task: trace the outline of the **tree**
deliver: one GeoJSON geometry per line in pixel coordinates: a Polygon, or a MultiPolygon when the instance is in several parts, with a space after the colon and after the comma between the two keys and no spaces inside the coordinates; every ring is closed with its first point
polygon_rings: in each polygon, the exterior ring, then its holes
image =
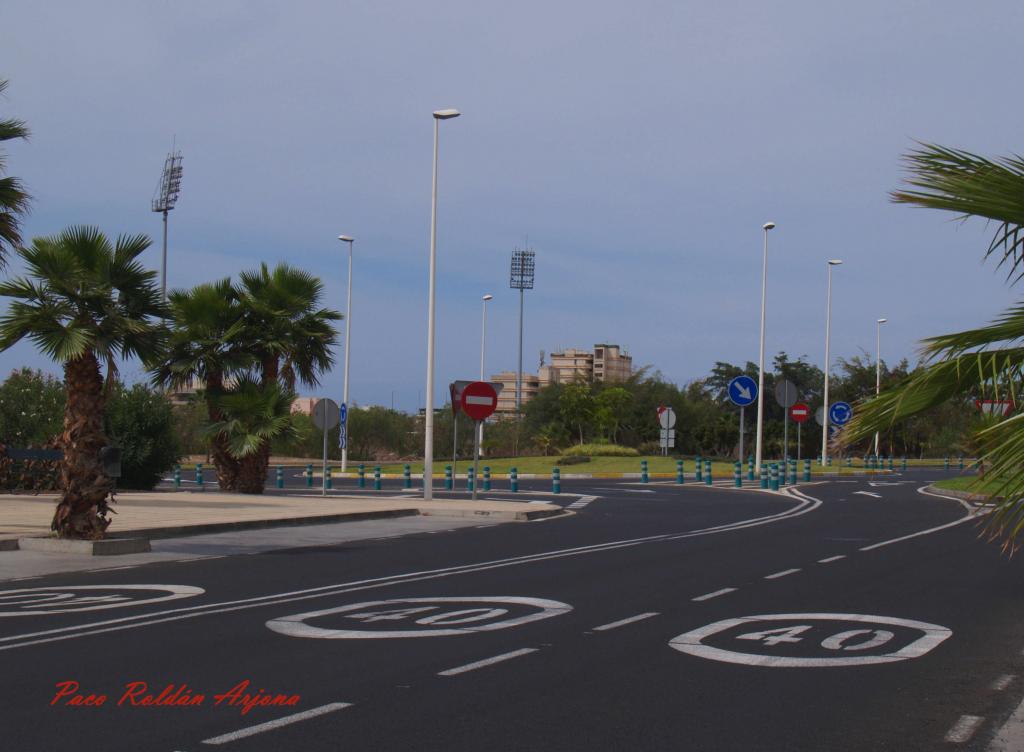
{"type": "Polygon", "coordinates": [[[565,386],[559,399],[559,409],[565,421],[578,429],[580,445],[584,445],[584,426],[588,424],[593,415],[594,407],[594,401],[589,384],[585,382],[575,382],[565,386]]]}
{"type": "MultiPolygon", "coordinates": [[[[877,430],[886,430],[899,421],[952,401],[964,401],[975,398],[1016,399],[1021,386],[1024,348],[1018,344],[1024,336],[1024,303],[1016,304],[988,326],[925,339],[925,364],[895,387],[866,402],[844,433],[845,442],[861,441],[877,430]]],[[[961,218],[980,217],[997,223],[997,229],[984,256],[997,258],[997,268],[1005,267],[1011,284],[1019,281],[1024,271],[1024,160],[1018,156],[992,160],[963,151],[923,143],[905,158],[910,172],[909,188],[892,193],[894,202],[955,212],[961,218]]],[[[994,536],[1003,536],[1009,547],[1024,526],[1024,411],[976,430],[974,437],[984,462],[991,463],[988,474],[997,478],[995,493],[1005,498],[990,518],[989,529],[994,536]]]]}
{"type": "Polygon", "coordinates": [[[121,236],[113,243],[95,227],[72,227],[55,236],[36,238],[30,247],[17,249],[29,276],[0,283],[0,295],[15,299],[0,320],[0,352],[27,337],[47,356],[63,364],[66,399],[62,432],[59,443],[64,453],[61,469],[61,496],[50,527],[63,537],[100,538],[110,523],[108,499],[115,485],[103,471],[99,450],[108,444],[103,425],[109,388],[116,382],[116,358],[136,357],[147,364],[161,353],[166,336],[157,319],[167,314],[155,282],[156,272],[145,270],[137,259],[151,244],[146,236],[121,236]]]}
{"type": "Polygon", "coordinates": [[[106,413],[106,431],[115,444],[121,448],[121,475],[116,484],[122,488],[152,490],[179,459],[180,453],[170,402],[165,395],[138,383],[129,388],[118,383],[110,392],[106,413]]]}
{"type": "Polygon", "coordinates": [[[599,390],[595,400],[595,417],[598,424],[612,443],[616,443],[619,428],[625,417],[626,410],[631,402],[633,397],[629,390],[620,386],[613,386],[599,390]]]}
{"type": "MultiPolygon", "coordinates": [[[[20,220],[29,211],[30,196],[17,178],[4,175],[6,170],[6,159],[4,151],[0,151],[0,267],[4,266],[9,249],[18,247],[21,243],[20,220]]],[[[0,143],[17,139],[26,140],[30,132],[23,121],[15,119],[0,120],[0,143]]],[[[0,95],[8,87],[8,81],[0,78],[0,95]]]]}

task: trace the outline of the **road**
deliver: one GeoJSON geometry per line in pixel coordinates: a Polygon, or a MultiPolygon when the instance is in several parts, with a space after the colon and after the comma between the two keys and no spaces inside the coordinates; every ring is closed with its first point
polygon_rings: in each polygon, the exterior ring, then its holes
{"type": "Polygon", "coordinates": [[[913,471],[880,481],[858,478],[803,485],[784,494],[603,480],[565,481],[560,499],[574,514],[536,522],[434,529],[300,547],[9,582],[0,597],[2,748],[21,751],[79,747],[92,750],[482,750],[983,750],[1024,696],[1024,569],[978,536],[979,509],[920,492],[937,471],[913,471]],[[170,685],[169,696],[189,706],[141,705],[170,685]],[[245,693],[280,704],[246,708],[237,703],[245,693]]]}

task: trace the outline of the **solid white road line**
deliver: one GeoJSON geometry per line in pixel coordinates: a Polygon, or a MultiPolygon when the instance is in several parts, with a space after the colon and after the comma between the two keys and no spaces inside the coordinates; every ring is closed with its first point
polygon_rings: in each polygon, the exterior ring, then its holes
{"type": "Polygon", "coordinates": [[[709,600],[716,597],[730,593],[735,592],[738,588],[725,588],[690,599],[694,602],[699,602],[709,600]]]}
{"type": "MultiPolygon", "coordinates": [[[[933,533],[959,525],[974,519],[982,514],[987,514],[987,512],[976,513],[969,505],[963,504],[968,511],[964,517],[949,523],[920,531],[904,536],[884,541],[858,549],[861,551],[869,551],[875,549],[933,533]]],[[[921,487],[917,491],[926,495],[958,501],[963,501],[953,497],[945,496],[926,491],[921,487]]]]}
{"type": "Polygon", "coordinates": [[[855,491],[852,495],[863,495],[875,498],[882,498],[881,494],[865,491],[855,491]]]}
{"type": "Polygon", "coordinates": [[[771,574],[764,577],[766,580],[776,579],[790,575],[801,571],[801,568],[792,568],[771,574]]]}
{"type": "Polygon", "coordinates": [[[659,612],[648,612],[596,627],[593,628],[592,631],[605,631],[613,629],[653,617],[660,615],[659,612]]]}
{"type": "Polygon", "coordinates": [[[278,719],[205,740],[201,743],[211,745],[218,745],[255,735],[267,731],[346,708],[351,706],[351,703],[332,703],[278,719]]]}
{"type": "Polygon", "coordinates": [[[819,560],[818,559],[818,563],[825,564],[830,563],[846,558],[846,555],[837,555],[819,560]]]}
{"type": "Polygon", "coordinates": [[[973,735],[984,720],[982,717],[970,715],[962,715],[945,736],[945,741],[953,743],[964,743],[970,740],[973,735]]]}
{"type": "Polygon", "coordinates": [[[1015,680],[1016,675],[1004,674],[998,678],[992,683],[991,688],[994,691],[1002,691],[1009,687],[1010,684],[1015,680]]]}
{"type": "Polygon", "coordinates": [[[537,652],[538,648],[526,648],[509,652],[458,667],[439,672],[438,676],[454,676],[498,663],[535,652],[537,652]]]}

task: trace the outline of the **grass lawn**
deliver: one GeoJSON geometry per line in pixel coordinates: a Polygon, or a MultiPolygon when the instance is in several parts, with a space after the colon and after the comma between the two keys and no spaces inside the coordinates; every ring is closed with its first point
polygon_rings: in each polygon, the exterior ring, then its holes
{"type": "Polygon", "coordinates": [[[962,491],[981,494],[991,494],[998,488],[999,482],[995,479],[980,479],[973,475],[962,476],[941,480],[933,484],[936,488],[962,491]]]}

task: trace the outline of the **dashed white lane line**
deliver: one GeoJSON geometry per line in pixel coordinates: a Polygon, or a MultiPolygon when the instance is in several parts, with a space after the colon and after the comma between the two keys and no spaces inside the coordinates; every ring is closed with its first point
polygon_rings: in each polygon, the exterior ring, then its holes
{"type": "Polygon", "coordinates": [[[818,563],[825,564],[830,563],[846,558],[846,555],[837,555],[819,560],[818,559],[818,563]]]}
{"type": "Polygon", "coordinates": [[[725,588],[690,599],[694,602],[699,602],[709,600],[713,598],[728,594],[736,591],[738,588],[725,588]]]}
{"type": "Polygon", "coordinates": [[[218,745],[255,735],[267,731],[346,708],[351,706],[351,703],[338,702],[325,705],[295,714],[219,736],[204,740],[202,744],[218,745]]]}
{"type": "Polygon", "coordinates": [[[643,620],[660,615],[659,612],[649,612],[637,615],[599,626],[594,627],[592,631],[605,631],[613,629],[643,620]]]}
{"type": "Polygon", "coordinates": [[[582,509],[592,502],[599,498],[598,496],[580,496],[577,501],[574,502],[566,507],[568,509],[582,509]]]}
{"type": "Polygon", "coordinates": [[[945,736],[945,741],[952,743],[964,743],[970,740],[973,735],[984,720],[981,716],[963,715],[958,720],[948,732],[945,736]]]}
{"type": "Polygon", "coordinates": [[[498,663],[535,652],[539,649],[536,648],[526,648],[505,653],[458,667],[438,672],[438,676],[454,676],[498,663]]]}
{"type": "Polygon", "coordinates": [[[801,571],[801,568],[793,568],[771,574],[764,577],[764,579],[769,580],[776,579],[790,575],[801,571]]]}
{"type": "Polygon", "coordinates": [[[1008,688],[1011,683],[1015,680],[1016,675],[1004,674],[996,679],[991,686],[992,691],[1002,691],[1008,688]]]}

